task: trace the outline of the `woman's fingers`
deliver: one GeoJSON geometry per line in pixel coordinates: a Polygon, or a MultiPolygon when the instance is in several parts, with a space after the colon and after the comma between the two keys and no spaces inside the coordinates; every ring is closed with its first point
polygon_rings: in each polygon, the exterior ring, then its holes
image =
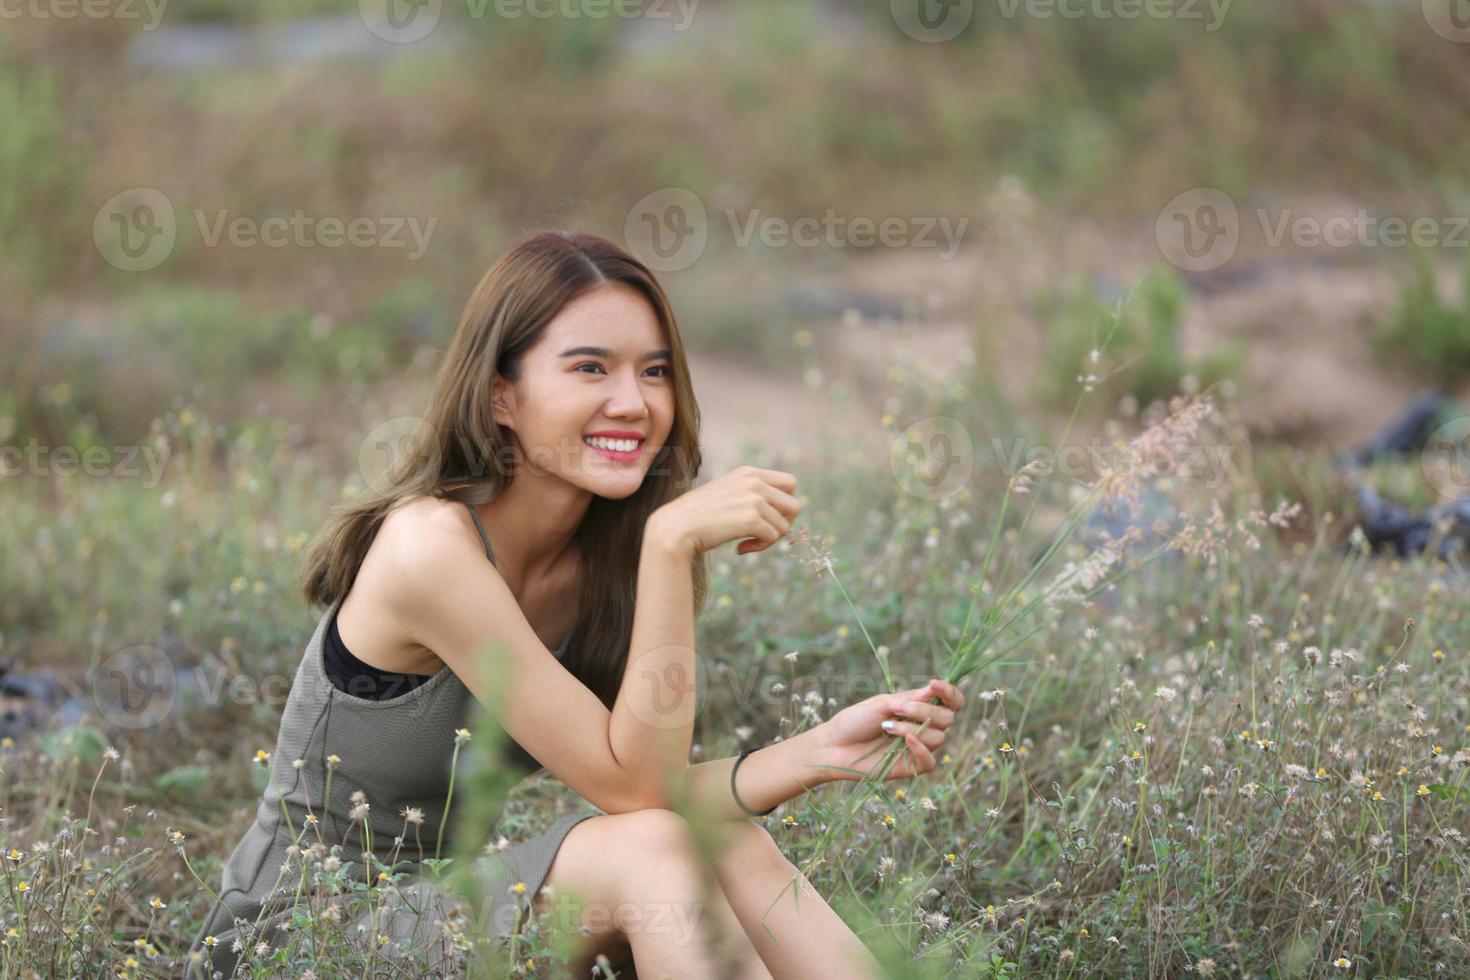
{"type": "Polygon", "coordinates": [[[931,720],[931,727],[947,728],[954,722],[955,714],[953,710],[942,705],[934,705],[927,702],[914,700],[896,700],[889,703],[890,710],[895,714],[916,721],[931,720]]]}
{"type": "Polygon", "coordinates": [[[936,767],[937,763],[933,754],[920,737],[910,733],[905,736],[910,755],[912,764],[916,774],[929,771],[936,767]]]}
{"type": "Polygon", "coordinates": [[[932,679],[925,689],[927,696],[938,696],[943,704],[954,711],[963,708],[965,701],[964,695],[958,688],[946,681],[938,679],[932,679]]]}
{"type": "Polygon", "coordinates": [[[917,734],[923,742],[931,747],[937,747],[943,742],[945,735],[943,729],[935,728],[932,724],[920,731],[921,727],[920,723],[890,719],[884,722],[882,726],[884,731],[893,736],[904,736],[917,734]]]}

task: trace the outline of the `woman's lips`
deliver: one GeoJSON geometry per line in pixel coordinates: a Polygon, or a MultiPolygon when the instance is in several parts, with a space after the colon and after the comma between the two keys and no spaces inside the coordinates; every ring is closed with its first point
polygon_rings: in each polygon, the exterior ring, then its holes
{"type": "Polygon", "coordinates": [[[641,455],[644,443],[641,439],[634,450],[625,452],[597,446],[583,439],[584,445],[595,452],[617,462],[632,462],[637,460],[641,455]]]}

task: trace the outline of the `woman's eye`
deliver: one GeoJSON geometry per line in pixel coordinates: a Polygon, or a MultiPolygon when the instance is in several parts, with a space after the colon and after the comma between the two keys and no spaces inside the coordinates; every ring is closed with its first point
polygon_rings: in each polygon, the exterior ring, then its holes
{"type": "MultiPolygon", "coordinates": [[[[657,377],[666,378],[670,376],[670,367],[667,365],[655,365],[647,370],[663,372],[657,377]]],[[[585,362],[574,367],[574,372],[581,372],[582,368],[589,367],[601,370],[601,365],[594,362],[585,362]]]]}

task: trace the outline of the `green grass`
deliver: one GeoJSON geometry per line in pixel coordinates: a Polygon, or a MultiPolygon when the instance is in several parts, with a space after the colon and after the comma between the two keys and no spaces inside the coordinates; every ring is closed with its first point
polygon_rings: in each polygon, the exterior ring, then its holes
{"type": "MultiPolygon", "coordinates": [[[[1220,974],[1323,975],[1344,955],[1357,971],[1397,976],[1459,975],[1470,961],[1449,935],[1464,918],[1470,886],[1462,860],[1470,629],[1452,584],[1464,572],[1434,561],[1386,562],[1337,547],[1347,528],[1319,516],[1302,525],[1227,535],[1215,563],[1176,555],[1077,606],[965,685],[969,701],[937,771],[908,783],[882,783],[838,840],[824,844],[823,827],[851,798],[853,784],[836,783],[789,802],[767,821],[788,854],[899,976],[1046,975],[1052,976],[1178,975],[1211,959],[1220,974]]],[[[105,482],[21,482],[6,494],[6,524],[29,529],[0,568],[6,649],[50,649],[52,663],[75,670],[125,645],[155,643],[253,681],[294,667],[312,624],[292,590],[297,550],[343,482],[350,459],[283,467],[280,427],[251,424],[221,445],[208,418],[168,419],[167,434],[184,460],[157,489],[105,482]]],[[[273,744],[279,706],[182,704],[164,725],[112,737],[123,762],[102,759],[106,737],[89,729],[4,747],[0,847],[14,849],[0,921],[8,970],[74,970],[80,962],[141,976],[177,975],[224,856],[243,830],[262,788],[252,754],[273,744]],[[54,960],[58,923],[73,935],[54,960]],[[83,814],[101,835],[82,837],[83,814]]],[[[785,546],[751,560],[712,555],[711,601],[697,637],[713,671],[695,736],[698,760],[734,754],[748,725],[750,745],[802,730],[882,683],[862,630],[887,647],[898,684],[940,672],[963,623],[1006,480],[983,466],[965,491],[934,501],[903,494],[885,470],[830,459],[796,471],[813,503],[802,516],[826,541],[853,606],[785,546]],[[815,719],[798,710],[817,692],[815,719]]],[[[1222,487],[1176,485],[1169,496],[1199,515],[1216,499],[1231,520],[1277,506],[1241,453],[1222,487]]],[[[516,787],[494,832],[522,840],[576,797],[555,781],[516,787]]],[[[1067,500],[1065,480],[1035,487],[1036,521],[1022,534],[1015,516],[997,541],[1026,555],[1055,528],[1067,500]]],[[[531,921],[499,962],[511,972],[554,958],[559,936],[550,923],[531,921]]],[[[981,432],[973,401],[910,388],[896,418],[942,410],[981,432]]],[[[466,779],[467,800],[508,789],[466,779]]],[[[991,587],[1025,568],[992,564],[991,587]]],[[[317,952],[317,971],[349,961],[317,952]]]]}
{"type": "Polygon", "coordinates": [[[1412,272],[1400,286],[1395,307],[1380,325],[1374,339],[1383,354],[1442,384],[1452,388],[1470,376],[1470,260],[1462,259],[1459,296],[1446,296],[1438,283],[1436,252],[1421,253],[1415,255],[1412,272]]]}

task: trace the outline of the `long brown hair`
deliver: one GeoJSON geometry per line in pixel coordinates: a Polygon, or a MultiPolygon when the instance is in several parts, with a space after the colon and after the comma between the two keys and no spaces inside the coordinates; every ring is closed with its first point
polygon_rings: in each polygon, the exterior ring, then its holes
{"type": "MultiPolygon", "coordinates": [[[[491,412],[491,380],[496,373],[513,383],[520,379],[523,355],[537,343],[550,320],[570,301],[605,284],[621,283],[636,289],[651,305],[666,334],[671,355],[675,408],[672,430],[637,492],[622,500],[594,497],[573,539],[582,559],[581,603],[563,664],[611,709],[619,689],[630,646],[642,533],[652,511],[691,488],[703,458],[698,444],[699,418],[677,322],[663,289],[645,265],[618,245],[595,235],[549,229],[522,240],[492,265],[470,296],[436,376],[430,406],[410,446],[372,488],[349,503],[335,505],[327,521],[304,552],[299,582],[308,603],[325,607],[346,594],[385,516],[400,500],[425,495],[477,505],[493,500],[514,479],[517,448],[514,432],[496,423],[491,412]]],[[[702,554],[693,563],[695,614],[702,612],[706,597],[707,565],[702,554]]]]}

